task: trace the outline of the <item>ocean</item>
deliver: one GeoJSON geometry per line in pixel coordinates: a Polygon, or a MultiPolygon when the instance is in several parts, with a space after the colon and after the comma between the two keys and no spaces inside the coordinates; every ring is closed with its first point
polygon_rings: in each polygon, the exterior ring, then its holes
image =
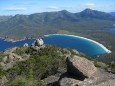
{"type": "Polygon", "coordinates": [[[18,46],[22,46],[26,43],[28,43],[30,46],[34,40],[33,39],[29,39],[16,42],[10,42],[3,40],[5,39],[0,39],[0,51],[4,51],[5,49],[18,46]]]}

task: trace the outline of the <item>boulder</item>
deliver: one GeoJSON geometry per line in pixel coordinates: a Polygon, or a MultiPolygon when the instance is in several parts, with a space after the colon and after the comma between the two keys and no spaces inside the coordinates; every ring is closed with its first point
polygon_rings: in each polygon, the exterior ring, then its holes
{"type": "Polygon", "coordinates": [[[93,86],[115,86],[115,78],[114,80],[110,79],[112,80],[108,80],[104,82],[101,82],[101,83],[94,85],[90,85],[93,86]]]}
{"type": "Polygon", "coordinates": [[[44,79],[44,80],[47,85],[51,84],[55,84],[59,79],[59,77],[53,75],[51,76],[50,76],[44,79]]]}
{"type": "Polygon", "coordinates": [[[79,86],[80,82],[81,83],[83,82],[75,79],[69,78],[61,78],[63,79],[59,81],[59,86],[79,86]]]}
{"type": "Polygon", "coordinates": [[[41,39],[36,39],[37,45],[40,46],[44,44],[43,40],[41,39]]]}
{"type": "Polygon", "coordinates": [[[74,56],[72,57],[68,57],[66,61],[67,65],[67,72],[76,76],[76,77],[85,78],[90,78],[91,77],[96,73],[97,69],[92,62],[83,57],[78,56],[74,56]]]}
{"type": "Polygon", "coordinates": [[[111,80],[113,79],[102,81],[103,82],[92,83],[91,80],[87,82],[83,81],[75,80],[77,79],[67,78],[63,78],[60,82],[60,86],[115,86],[115,80],[111,80]]]}
{"type": "Polygon", "coordinates": [[[35,50],[39,50],[44,48],[46,46],[43,45],[44,43],[42,39],[36,39],[32,44],[32,46],[31,47],[35,50]]]}
{"type": "Polygon", "coordinates": [[[3,62],[6,63],[8,58],[7,57],[6,55],[3,59],[3,62]]]}
{"type": "Polygon", "coordinates": [[[42,46],[44,43],[42,39],[36,39],[32,44],[32,46],[42,46]]]}
{"type": "Polygon", "coordinates": [[[26,43],[22,46],[26,47],[29,47],[28,43],[26,43]]]}

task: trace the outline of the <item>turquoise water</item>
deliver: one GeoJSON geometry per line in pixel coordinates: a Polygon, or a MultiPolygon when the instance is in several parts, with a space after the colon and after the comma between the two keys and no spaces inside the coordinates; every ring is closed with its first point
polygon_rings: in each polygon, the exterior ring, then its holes
{"type": "MultiPolygon", "coordinates": [[[[97,44],[88,40],[77,37],[66,35],[50,35],[48,36],[43,38],[45,44],[48,44],[57,46],[63,48],[67,48],[76,49],[76,50],[85,54],[92,57],[96,57],[98,55],[105,54],[106,52],[104,49],[97,44]]],[[[17,46],[22,46],[26,43],[28,43],[30,46],[34,40],[32,39],[25,40],[12,43],[13,42],[8,42],[2,39],[0,39],[0,51],[4,51],[5,49],[17,46]]]]}
{"type": "Polygon", "coordinates": [[[65,35],[50,35],[44,38],[44,40],[45,44],[49,44],[64,48],[68,48],[75,49],[78,51],[83,53],[89,56],[94,57],[98,56],[99,55],[107,53],[106,52],[104,49],[97,44],[88,40],[77,37],[65,35]]]}

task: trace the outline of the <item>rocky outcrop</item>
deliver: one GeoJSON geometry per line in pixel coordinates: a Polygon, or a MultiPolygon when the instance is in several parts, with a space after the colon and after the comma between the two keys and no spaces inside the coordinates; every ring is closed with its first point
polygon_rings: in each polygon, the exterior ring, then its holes
{"type": "Polygon", "coordinates": [[[43,40],[41,39],[36,39],[32,44],[32,46],[31,47],[35,50],[39,50],[45,47],[44,44],[43,40]]]}
{"type": "Polygon", "coordinates": [[[28,59],[30,55],[25,54],[21,56],[14,53],[15,50],[19,48],[15,47],[10,49],[9,49],[4,52],[4,56],[5,54],[4,58],[1,59],[0,64],[3,68],[5,70],[6,70],[13,67],[14,64],[18,61],[24,61],[28,59]]]}
{"type": "Polygon", "coordinates": [[[4,57],[0,63],[1,65],[5,70],[10,68],[18,61],[23,61],[24,59],[20,56],[13,53],[10,53],[8,54],[4,57]]]}
{"type": "MultiPolygon", "coordinates": [[[[100,77],[100,76],[94,78],[86,79],[83,81],[78,80],[74,78],[69,77],[65,77],[60,80],[59,82],[59,86],[114,86],[115,84],[115,79],[114,79],[111,77],[107,75],[107,76],[108,78],[104,77],[100,77]]],[[[104,73],[105,74],[105,72],[101,72],[104,73]]],[[[108,74],[111,75],[112,75],[112,74],[108,74]]],[[[103,75],[105,76],[106,76],[106,75],[103,75]]],[[[115,75],[113,75],[113,76],[114,76],[115,75]]]]}
{"type": "Polygon", "coordinates": [[[53,85],[58,83],[56,83],[59,79],[59,77],[53,75],[51,76],[50,76],[44,79],[44,82],[48,85],[53,85]]]}
{"type": "Polygon", "coordinates": [[[91,77],[96,73],[97,69],[92,62],[83,57],[75,56],[73,57],[68,57],[66,61],[67,65],[67,72],[76,76],[76,77],[80,77],[83,78],[81,77],[86,78],[90,78],[91,77]]]}
{"type": "Polygon", "coordinates": [[[26,47],[29,47],[28,43],[26,43],[22,46],[26,47]]]}
{"type": "Polygon", "coordinates": [[[58,80],[59,84],[59,86],[114,86],[115,84],[115,75],[104,70],[105,69],[97,68],[95,67],[92,61],[90,61],[83,57],[76,56],[72,57],[68,57],[66,62],[67,64],[67,71],[66,75],[63,76],[62,74],[63,77],[58,80]],[[82,76],[83,79],[81,79],[82,76]],[[80,78],[78,78],[79,76],[80,78]]]}
{"type": "Polygon", "coordinates": [[[3,53],[5,54],[9,54],[13,52],[17,49],[17,47],[13,47],[13,48],[8,49],[3,53]]]}
{"type": "Polygon", "coordinates": [[[66,78],[68,77],[64,78],[60,81],[60,86],[80,86],[78,85],[82,82],[81,81],[71,78],[66,78]]]}

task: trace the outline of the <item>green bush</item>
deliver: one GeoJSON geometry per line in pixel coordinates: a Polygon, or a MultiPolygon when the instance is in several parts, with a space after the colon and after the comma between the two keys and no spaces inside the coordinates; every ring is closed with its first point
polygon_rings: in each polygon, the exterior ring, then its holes
{"type": "Polygon", "coordinates": [[[21,76],[19,76],[14,79],[14,80],[6,82],[4,85],[5,86],[46,86],[46,84],[42,81],[33,80],[27,79],[21,76]]]}
{"type": "Polygon", "coordinates": [[[115,73],[115,62],[113,60],[110,65],[111,71],[115,73]]]}
{"type": "Polygon", "coordinates": [[[4,53],[0,52],[0,58],[3,58],[5,56],[4,53]]]}
{"type": "Polygon", "coordinates": [[[88,56],[83,53],[81,53],[80,51],[79,56],[84,57],[89,60],[92,60],[92,58],[88,56]]]}
{"type": "Polygon", "coordinates": [[[5,73],[5,69],[4,71],[3,68],[0,66],[0,78],[5,75],[6,71],[5,73]]]}
{"type": "Polygon", "coordinates": [[[20,47],[16,49],[13,53],[17,54],[18,55],[22,55],[26,53],[29,53],[31,49],[30,47],[20,47]]]}

